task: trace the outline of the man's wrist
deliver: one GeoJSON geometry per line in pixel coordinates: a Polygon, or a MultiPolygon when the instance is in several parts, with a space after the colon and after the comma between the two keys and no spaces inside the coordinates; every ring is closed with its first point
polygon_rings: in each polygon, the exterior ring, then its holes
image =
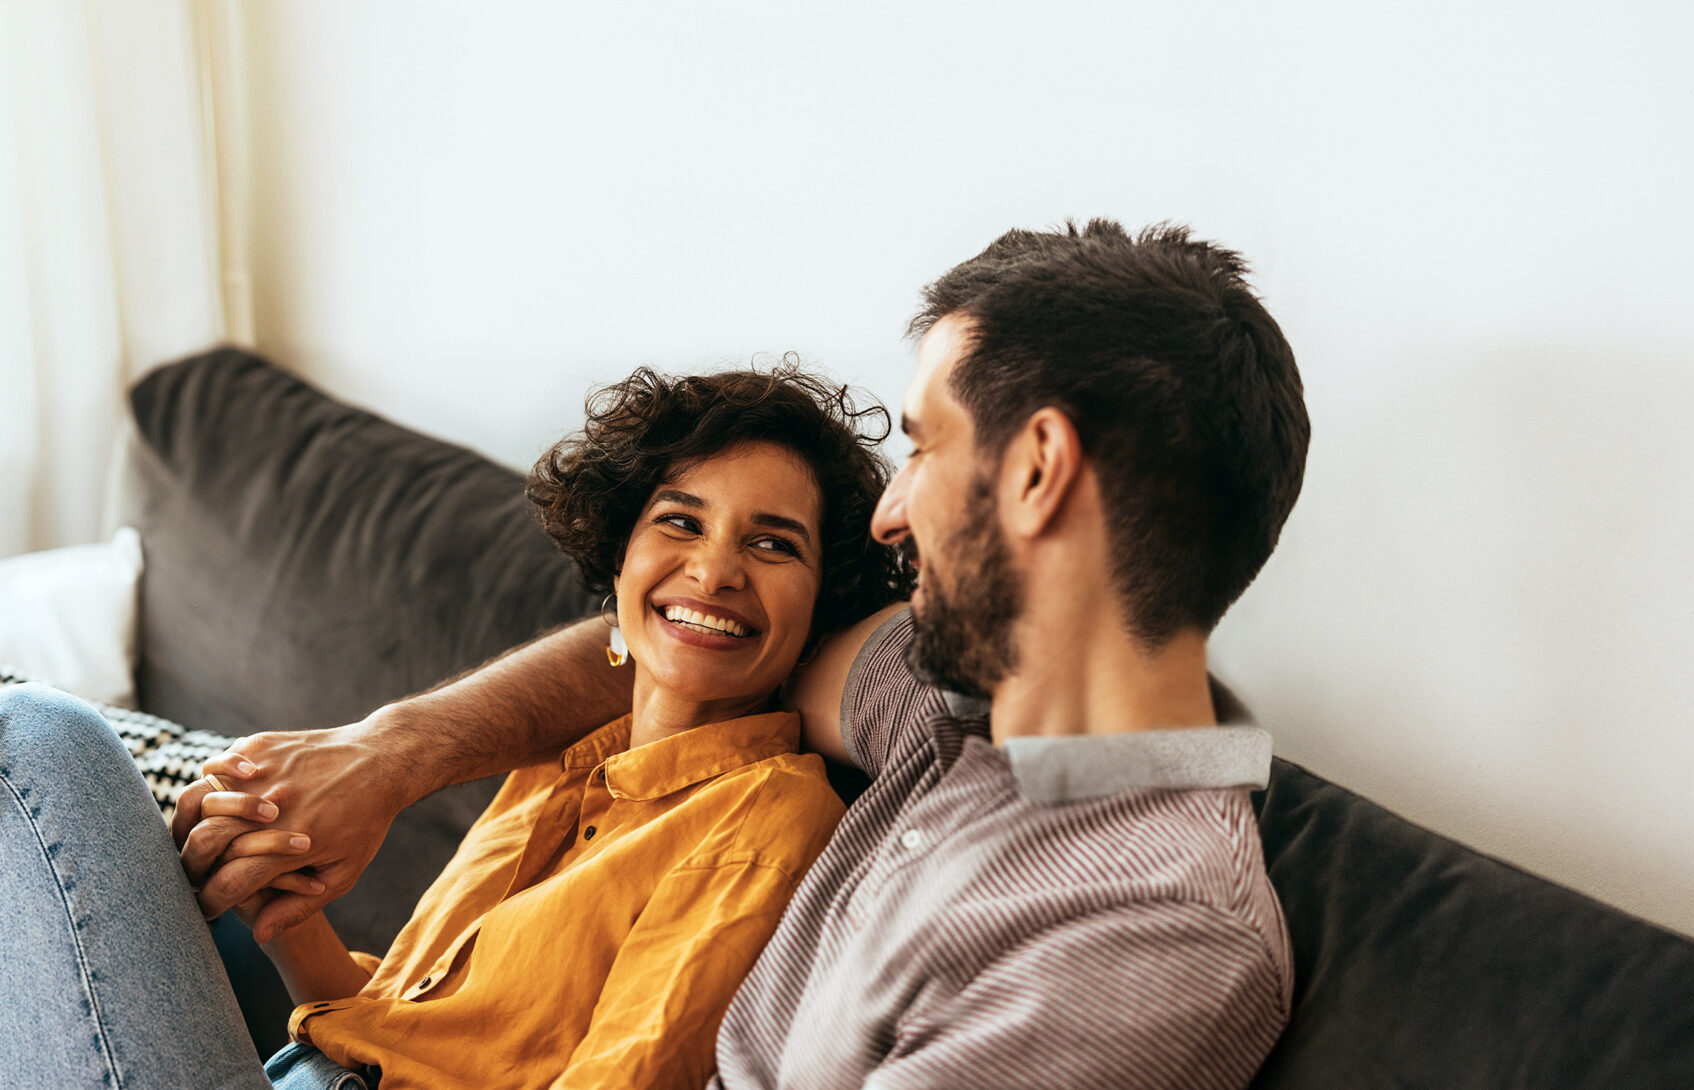
{"type": "Polygon", "coordinates": [[[416,707],[413,701],[400,701],[380,707],[349,728],[356,743],[365,750],[380,782],[371,786],[393,794],[396,812],[440,789],[460,781],[451,747],[443,746],[439,725],[432,716],[416,707]]]}

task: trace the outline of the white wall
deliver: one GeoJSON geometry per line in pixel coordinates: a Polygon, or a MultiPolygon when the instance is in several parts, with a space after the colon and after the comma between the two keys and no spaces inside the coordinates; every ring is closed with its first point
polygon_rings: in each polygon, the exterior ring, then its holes
{"type": "Polygon", "coordinates": [[[339,393],[520,466],[580,418],[583,388],[646,362],[679,369],[793,349],[898,402],[910,361],[899,335],[921,284],[1012,225],[1047,226],[1067,215],[1180,220],[1246,251],[1302,362],[1316,431],[1305,495],[1273,563],[1217,636],[1216,660],[1275,731],[1280,752],[1444,832],[1684,931],[1694,932],[1694,670],[1694,511],[1694,296],[1689,9],[1668,3],[1424,4],[1400,13],[1360,4],[1135,4],[1058,0],[1034,15],[974,5],[645,5],[297,0],[287,5],[234,0],[251,186],[254,313],[259,347],[339,393]]]}

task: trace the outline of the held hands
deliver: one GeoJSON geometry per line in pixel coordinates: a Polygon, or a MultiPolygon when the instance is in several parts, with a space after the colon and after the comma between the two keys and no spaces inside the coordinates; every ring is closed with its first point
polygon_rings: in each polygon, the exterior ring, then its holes
{"type": "MultiPolygon", "coordinates": [[[[259,796],[228,790],[208,776],[191,784],[182,794],[173,824],[173,834],[181,851],[185,871],[209,920],[219,912],[208,908],[202,889],[213,870],[241,858],[301,856],[311,845],[309,836],[266,826],[277,818],[279,811],[274,803],[259,796]]],[[[249,928],[255,926],[258,912],[280,892],[292,892],[310,896],[325,892],[324,883],[304,871],[292,870],[271,877],[268,888],[260,890],[233,908],[249,928]]]]}
{"type": "Polygon", "coordinates": [[[207,778],[193,782],[178,800],[172,831],[203,913],[210,918],[234,907],[262,945],[320,910],[324,905],[347,892],[378,849],[395,815],[428,790],[417,783],[404,755],[376,743],[381,712],[358,724],[311,732],[269,732],[242,739],[203,767],[230,790],[219,790],[207,778]]]}

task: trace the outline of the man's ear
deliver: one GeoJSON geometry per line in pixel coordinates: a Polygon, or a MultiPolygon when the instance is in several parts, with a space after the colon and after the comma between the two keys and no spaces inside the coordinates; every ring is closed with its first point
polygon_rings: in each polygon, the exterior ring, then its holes
{"type": "Polygon", "coordinates": [[[1004,465],[1002,507],[1010,531],[1026,537],[1037,537],[1049,529],[1081,476],[1083,455],[1079,435],[1073,421],[1060,409],[1049,406],[1036,411],[1008,446],[1004,465]]]}

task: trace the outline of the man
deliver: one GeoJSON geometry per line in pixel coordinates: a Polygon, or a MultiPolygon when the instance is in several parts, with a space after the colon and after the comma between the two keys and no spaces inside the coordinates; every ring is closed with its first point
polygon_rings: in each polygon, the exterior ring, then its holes
{"type": "MultiPolygon", "coordinates": [[[[1285,926],[1264,868],[1248,791],[1268,776],[1269,738],[1255,727],[1220,727],[1206,668],[1206,636],[1267,559],[1299,491],[1309,431],[1295,362],[1277,326],[1247,288],[1239,257],[1166,226],[1132,237],[1110,222],[1054,233],[1011,232],[931,285],[911,331],[922,338],[902,420],[915,451],[884,494],[872,526],[877,538],[906,547],[920,576],[909,610],[890,610],[832,638],[792,687],[811,745],[874,776],[805,882],[725,1018],[718,1039],[722,1087],[1245,1086],[1287,1020],[1292,964],[1285,926]]],[[[595,660],[604,640],[591,621],[538,641],[451,685],[330,733],[261,735],[209,766],[280,803],[288,826],[311,834],[323,896],[276,895],[257,926],[262,939],[348,888],[399,807],[442,784],[548,758],[628,701],[595,660]]],[[[250,895],[299,858],[239,860],[213,873],[201,895],[212,912],[250,895]]],[[[241,822],[209,818],[184,846],[190,874],[204,873],[241,822]]]]}

